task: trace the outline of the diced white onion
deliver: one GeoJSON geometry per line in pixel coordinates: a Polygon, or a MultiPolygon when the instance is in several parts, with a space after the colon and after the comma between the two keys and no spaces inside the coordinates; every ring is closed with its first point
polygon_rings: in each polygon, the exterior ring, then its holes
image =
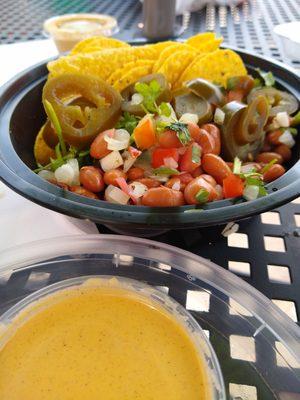
{"type": "Polygon", "coordinates": [[[278,114],[277,112],[275,119],[281,128],[282,127],[289,127],[290,125],[290,121],[289,116],[287,112],[279,112],[278,114]]]}
{"type": "Polygon", "coordinates": [[[128,172],[128,170],[132,167],[136,160],[137,159],[130,156],[128,158],[124,160],[124,164],[123,168],[124,172],[128,172]]]}
{"type": "Polygon", "coordinates": [[[132,96],[131,100],[131,104],[134,105],[138,105],[142,103],[144,99],[144,97],[139,93],[134,93],[132,96]]]}
{"type": "Polygon", "coordinates": [[[139,182],[138,182],[135,181],[130,184],[129,183],[130,192],[135,198],[139,198],[143,196],[148,190],[147,186],[139,182]]]}
{"type": "Polygon", "coordinates": [[[124,151],[122,155],[122,156],[124,160],[124,164],[123,168],[124,172],[127,172],[133,165],[138,159],[138,157],[132,157],[132,156],[128,151],[124,151]]]}
{"type": "Polygon", "coordinates": [[[216,108],[214,116],[214,121],[216,124],[221,125],[224,123],[225,117],[225,113],[220,108],[216,108]]]}
{"type": "Polygon", "coordinates": [[[123,165],[123,160],[121,154],[118,152],[120,151],[112,151],[111,153],[101,159],[100,162],[101,167],[104,172],[114,169],[115,169],[123,165]]]}
{"type": "Polygon", "coordinates": [[[239,229],[239,225],[233,222],[229,222],[225,227],[221,233],[224,237],[228,237],[230,234],[237,233],[239,229]]]}
{"type": "Polygon", "coordinates": [[[111,185],[110,185],[106,188],[105,193],[105,198],[108,202],[116,204],[120,204],[125,205],[127,204],[130,198],[130,196],[128,195],[119,188],[115,186],[111,185]]]}
{"type": "Polygon", "coordinates": [[[177,169],[178,165],[178,164],[173,157],[166,157],[168,158],[164,158],[164,165],[168,168],[173,169],[177,169]]]}
{"type": "Polygon", "coordinates": [[[105,135],[104,140],[108,143],[107,147],[109,151],[110,150],[116,151],[125,149],[129,146],[130,136],[129,132],[124,129],[116,129],[113,137],[108,136],[110,135],[105,135]]]}
{"type": "Polygon", "coordinates": [[[189,113],[185,113],[180,117],[179,122],[186,123],[192,123],[197,124],[199,120],[199,118],[197,114],[189,113]]]}
{"type": "Polygon", "coordinates": [[[289,130],[285,130],[279,138],[278,141],[281,143],[286,145],[290,148],[291,148],[295,145],[295,141],[292,134],[291,134],[289,130]]]}
{"type": "Polygon", "coordinates": [[[47,180],[55,180],[55,176],[54,172],[46,170],[43,170],[38,173],[38,174],[42,179],[47,180]]]}
{"type": "Polygon", "coordinates": [[[178,180],[176,180],[172,186],[172,189],[175,190],[180,191],[181,186],[179,178],[178,180]]]}
{"type": "Polygon", "coordinates": [[[169,176],[161,175],[149,175],[145,174],[145,177],[149,177],[147,178],[153,179],[160,182],[165,183],[169,180],[169,176]]]}
{"type": "Polygon", "coordinates": [[[217,184],[215,187],[216,192],[218,193],[218,197],[219,199],[223,198],[223,189],[221,185],[217,184]]]}
{"type": "Polygon", "coordinates": [[[54,174],[55,176],[55,178],[58,182],[67,184],[68,185],[72,185],[73,181],[75,175],[74,170],[71,165],[67,164],[65,164],[58,168],[57,168],[54,174]]]}
{"type": "Polygon", "coordinates": [[[74,177],[72,183],[72,185],[78,185],[80,184],[79,175],[79,167],[78,160],[76,159],[69,159],[66,164],[70,166],[71,166],[72,170],[73,168],[74,173],[74,177]]]}
{"type": "Polygon", "coordinates": [[[243,165],[241,166],[241,170],[240,172],[244,174],[251,172],[252,172],[253,168],[254,168],[253,165],[249,164],[245,164],[247,165],[243,165]]]}
{"type": "Polygon", "coordinates": [[[247,185],[244,190],[243,193],[243,197],[247,200],[253,200],[257,199],[257,198],[259,194],[259,187],[255,185],[247,185]]]}

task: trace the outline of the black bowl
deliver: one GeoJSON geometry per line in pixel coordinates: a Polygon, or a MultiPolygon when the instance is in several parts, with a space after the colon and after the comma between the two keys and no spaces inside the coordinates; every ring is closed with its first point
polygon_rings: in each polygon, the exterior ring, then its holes
{"type": "MultiPolygon", "coordinates": [[[[250,202],[241,199],[225,200],[207,204],[200,212],[186,212],[194,207],[186,206],[174,208],[152,208],[141,206],[122,206],[86,198],[64,190],[43,180],[30,170],[36,166],[33,154],[33,146],[36,135],[46,118],[42,105],[41,98],[42,88],[47,77],[46,61],[19,74],[0,89],[0,175],[3,181],[14,190],[25,197],[43,206],[65,214],[108,225],[114,228],[147,230],[188,228],[222,224],[231,221],[242,219],[274,208],[291,200],[300,195],[300,164],[299,160],[300,146],[300,137],[297,138],[297,144],[293,150],[293,157],[289,165],[290,169],[282,177],[268,185],[269,195],[250,202]]],[[[294,71],[277,62],[238,50],[250,73],[254,73],[256,67],[273,72],[279,87],[295,95],[299,101],[300,93],[300,78],[294,71]]]]}

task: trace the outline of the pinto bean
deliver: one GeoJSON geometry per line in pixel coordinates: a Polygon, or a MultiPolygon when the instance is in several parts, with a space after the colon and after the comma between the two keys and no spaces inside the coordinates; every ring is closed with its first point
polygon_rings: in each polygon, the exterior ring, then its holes
{"type": "Polygon", "coordinates": [[[156,188],[152,188],[147,191],[142,198],[142,203],[144,206],[157,207],[176,207],[184,205],[184,197],[182,192],[162,186],[156,188]]]}

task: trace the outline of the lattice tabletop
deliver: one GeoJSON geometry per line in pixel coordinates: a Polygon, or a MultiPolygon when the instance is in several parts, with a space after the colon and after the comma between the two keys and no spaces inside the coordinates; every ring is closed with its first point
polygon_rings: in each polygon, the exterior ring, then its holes
{"type": "MultiPolygon", "coordinates": [[[[205,231],[196,233],[169,233],[158,238],[163,241],[182,247],[204,256],[242,276],[250,283],[272,299],[296,321],[298,321],[297,312],[300,308],[300,274],[297,263],[300,256],[299,236],[300,216],[300,202],[294,202],[277,210],[241,223],[240,233],[230,236],[228,245],[226,239],[220,236],[218,231],[210,228],[205,231]],[[240,238],[239,245],[245,248],[235,247],[234,237],[240,238]]],[[[223,36],[226,43],[261,54],[270,56],[300,67],[300,62],[285,59],[279,44],[275,40],[272,30],[275,24],[300,19],[300,0],[253,0],[244,2],[241,7],[222,7],[208,6],[195,13],[184,15],[185,30],[183,37],[205,30],[215,30],[223,36]]],[[[0,43],[9,43],[43,38],[42,24],[45,19],[55,15],[74,12],[90,12],[107,13],[115,16],[118,20],[120,27],[119,37],[128,40],[137,40],[141,38],[141,32],[137,25],[141,22],[141,3],[135,0],[104,0],[93,2],[86,0],[57,1],[29,0],[25,3],[21,0],[12,1],[0,0],[0,43]],[[19,23],[22,15],[22,24],[19,23]]]]}
{"type": "MultiPolygon", "coordinates": [[[[209,228],[201,230],[169,232],[158,237],[156,239],[185,249],[207,258],[240,276],[267,296],[299,325],[300,311],[300,270],[299,266],[300,254],[300,198],[293,202],[271,212],[240,222],[239,232],[226,238],[220,235],[221,228],[209,228]]],[[[273,26],[280,23],[300,19],[300,0],[248,0],[240,7],[220,7],[208,6],[198,12],[184,15],[183,21],[186,28],[183,37],[205,30],[215,30],[223,36],[225,43],[234,46],[278,59],[300,69],[300,62],[288,59],[284,55],[281,47],[273,35],[273,26]]],[[[43,38],[42,24],[45,19],[55,15],[74,12],[94,12],[111,14],[117,18],[120,26],[119,37],[126,40],[140,40],[141,32],[138,25],[141,21],[141,4],[135,0],[105,0],[91,1],[87,0],[53,1],[40,0],[16,1],[0,0],[0,43],[9,43],[43,38]]],[[[109,232],[106,228],[100,227],[101,233],[109,232]]],[[[253,399],[257,397],[244,397],[253,399]]]]}
{"type": "MultiPolygon", "coordinates": [[[[281,46],[277,43],[273,34],[273,25],[300,19],[300,0],[246,0],[241,7],[217,7],[209,5],[197,12],[191,14],[186,13],[183,18],[185,29],[183,37],[189,36],[200,31],[214,30],[223,36],[225,43],[234,46],[268,56],[290,63],[296,67],[300,67],[300,62],[286,59],[283,54],[281,46]]],[[[25,2],[21,0],[10,1],[6,0],[0,0],[0,43],[12,43],[20,41],[39,39],[43,38],[42,27],[44,20],[52,16],[68,13],[87,12],[107,13],[116,17],[120,27],[119,37],[128,40],[137,39],[142,35],[138,26],[142,19],[141,14],[142,6],[138,0],[100,0],[96,1],[84,0],[51,0],[29,0],[25,2]]]]}

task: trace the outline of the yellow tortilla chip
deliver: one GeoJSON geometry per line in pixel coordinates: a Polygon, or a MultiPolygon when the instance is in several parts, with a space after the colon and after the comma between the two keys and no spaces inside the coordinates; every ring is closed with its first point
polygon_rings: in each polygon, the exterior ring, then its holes
{"type": "Polygon", "coordinates": [[[183,43],[176,43],[171,45],[170,45],[162,50],[157,60],[154,65],[153,70],[153,72],[158,72],[167,59],[167,58],[173,54],[177,51],[184,50],[188,50],[194,54],[196,55],[197,53],[196,49],[183,43]]]}
{"type": "Polygon", "coordinates": [[[48,146],[46,142],[44,141],[43,134],[44,126],[46,125],[43,125],[38,134],[35,140],[34,147],[34,156],[36,160],[36,162],[42,165],[47,165],[50,161],[50,157],[52,158],[56,158],[55,150],[48,146]]]}
{"type": "Polygon", "coordinates": [[[158,73],[162,73],[166,78],[169,83],[173,86],[175,85],[182,73],[186,68],[186,67],[192,63],[195,57],[194,53],[188,50],[178,50],[168,57],[161,67],[159,68],[158,73]]]}
{"type": "Polygon", "coordinates": [[[146,65],[142,66],[138,66],[130,70],[121,78],[115,81],[113,85],[114,88],[120,92],[128,86],[135,82],[142,77],[151,73],[152,67],[151,65],[146,65]]]}
{"type": "Polygon", "coordinates": [[[113,38],[109,38],[102,36],[93,36],[95,37],[88,38],[84,40],[83,40],[76,44],[70,53],[70,55],[73,55],[81,53],[90,53],[96,51],[98,51],[104,49],[115,48],[126,47],[130,47],[130,45],[125,42],[113,38]]]}
{"type": "Polygon", "coordinates": [[[160,42],[153,44],[148,45],[153,48],[157,53],[158,55],[166,48],[175,44],[178,44],[178,42],[172,41],[162,41],[164,42],[160,42]]]}
{"type": "Polygon", "coordinates": [[[107,78],[107,82],[111,85],[112,85],[119,79],[120,79],[128,73],[131,68],[137,67],[146,66],[150,67],[149,71],[152,71],[152,69],[154,62],[153,60],[145,60],[140,60],[134,61],[126,64],[121,68],[115,71],[107,78]]]}
{"type": "Polygon", "coordinates": [[[207,53],[212,52],[218,49],[223,40],[223,38],[217,38],[219,39],[215,39],[207,41],[201,44],[197,47],[197,50],[200,52],[207,53]]]}
{"type": "Polygon", "coordinates": [[[206,42],[215,39],[215,34],[211,32],[203,32],[205,33],[200,33],[195,35],[191,37],[186,40],[186,44],[196,48],[206,42]]]}
{"type": "Polygon", "coordinates": [[[233,51],[228,49],[224,50],[220,49],[202,56],[198,56],[195,60],[184,72],[180,78],[180,85],[186,81],[199,77],[216,83],[226,87],[227,83],[227,79],[234,76],[244,75],[248,74],[242,60],[238,54],[233,51]]]}
{"type": "Polygon", "coordinates": [[[122,48],[108,49],[88,54],[80,54],[72,56],[68,56],[62,57],[57,60],[48,63],[48,69],[52,77],[65,73],[76,73],[94,75],[105,80],[117,69],[122,68],[126,63],[143,59],[155,60],[156,56],[156,51],[152,48],[148,46],[139,46],[135,47],[126,47],[122,48]]]}

